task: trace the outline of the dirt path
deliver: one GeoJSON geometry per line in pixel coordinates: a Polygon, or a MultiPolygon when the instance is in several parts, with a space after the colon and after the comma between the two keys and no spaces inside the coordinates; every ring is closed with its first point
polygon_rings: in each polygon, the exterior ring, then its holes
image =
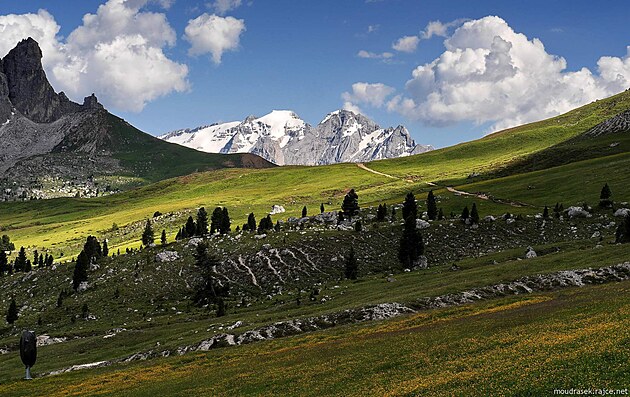
{"type": "Polygon", "coordinates": [[[447,185],[446,189],[450,192],[455,194],[467,196],[476,197],[483,200],[486,200],[501,204],[506,204],[515,207],[530,207],[531,205],[526,203],[515,201],[506,200],[493,197],[483,193],[472,193],[461,191],[447,185]]]}
{"type": "Polygon", "coordinates": [[[369,172],[379,175],[387,177],[393,179],[401,179],[394,176],[380,172],[374,170],[369,168],[362,163],[357,163],[357,166],[362,169],[369,172]]]}

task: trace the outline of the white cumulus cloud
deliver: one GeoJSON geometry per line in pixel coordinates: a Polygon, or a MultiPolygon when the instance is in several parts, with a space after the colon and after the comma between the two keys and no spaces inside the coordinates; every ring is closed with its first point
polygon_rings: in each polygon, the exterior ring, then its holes
{"type": "MultiPolygon", "coordinates": [[[[1,57],[21,39],[31,36],[39,43],[43,53],[43,64],[49,78],[56,89],[65,91],[71,98],[78,100],[94,91],[105,105],[127,111],[141,111],[148,102],[175,91],[181,92],[188,89],[187,66],[169,59],[163,49],[175,45],[176,35],[163,13],[146,12],[142,10],[149,0],[110,0],[99,6],[95,14],[84,14],[83,24],[70,33],[65,41],[58,37],[59,26],[48,12],[41,10],[36,14],[29,14],[0,16],[0,31],[11,32],[11,34],[0,34],[1,57]]],[[[167,5],[168,1],[159,4],[167,5]]]]}
{"type": "Polygon", "coordinates": [[[389,52],[377,53],[371,52],[364,50],[360,50],[357,54],[358,57],[368,59],[389,59],[393,57],[393,54],[389,52]]]}
{"type": "Polygon", "coordinates": [[[209,2],[209,7],[215,10],[216,14],[223,15],[230,11],[231,11],[241,6],[243,0],[216,0],[210,4],[209,2]]]}
{"type": "Polygon", "coordinates": [[[392,48],[397,51],[410,53],[415,51],[420,41],[420,38],[416,36],[405,36],[400,38],[395,42],[393,43],[392,48]]]}
{"type": "Polygon", "coordinates": [[[344,109],[362,113],[361,109],[359,108],[358,104],[366,104],[375,107],[380,107],[384,105],[387,98],[395,92],[395,89],[384,84],[380,83],[371,83],[359,82],[353,84],[351,92],[344,92],[341,96],[344,101],[344,109]]]}
{"type": "MultiPolygon", "coordinates": [[[[548,53],[540,40],[515,32],[501,17],[489,16],[466,22],[444,41],[445,51],[433,61],[419,66],[412,71],[411,78],[405,85],[405,93],[397,95],[381,105],[410,118],[434,125],[442,125],[464,121],[473,121],[477,123],[492,122],[494,130],[558,115],[596,99],[608,96],[628,88],[630,84],[630,48],[624,57],[603,57],[599,59],[596,74],[586,67],[576,71],[567,71],[567,64],[564,58],[548,53]]],[[[355,99],[353,103],[359,104],[380,105],[355,99]]],[[[440,35],[445,31],[435,28],[431,34],[440,35]]]]}
{"type": "Polygon", "coordinates": [[[194,19],[189,21],[185,29],[185,39],[192,44],[188,54],[195,56],[208,53],[211,54],[213,62],[217,64],[221,62],[222,56],[224,52],[238,49],[241,35],[246,29],[244,21],[233,17],[222,17],[205,13],[194,19]]]}

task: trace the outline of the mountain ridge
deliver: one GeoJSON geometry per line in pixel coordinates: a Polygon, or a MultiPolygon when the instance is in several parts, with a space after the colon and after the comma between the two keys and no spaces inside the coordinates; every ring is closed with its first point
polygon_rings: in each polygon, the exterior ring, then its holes
{"type": "Polygon", "coordinates": [[[378,124],[361,114],[346,110],[338,110],[328,113],[318,125],[312,127],[291,110],[274,110],[261,117],[249,116],[240,122],[215,123],[190,129],[175,130],[159,136],[160,139],[210,153],[251,153],[256,154],[278,165],[324,165],[343,162],[366,162],[380,159],[406,156],[433,150],[433,146],[416,144],[404,126],[381,128],[378,124]]]}
{"type": "Polygon", "coordinates": [[[73,102],[62,92],[56,93],[47,78],[41,62],[43,54],[37,42],[30,37],[19,42],[0,62],[0,173],[0,199],[8,200],[70,196],[93,196],[189,173],[227,167],[268,167],[272,164],[251,154],[220,155],[199,152],[176,145],[169,144],[139,130],[108,112],[93,94],[85,98],[81,104],[73,102]]]}

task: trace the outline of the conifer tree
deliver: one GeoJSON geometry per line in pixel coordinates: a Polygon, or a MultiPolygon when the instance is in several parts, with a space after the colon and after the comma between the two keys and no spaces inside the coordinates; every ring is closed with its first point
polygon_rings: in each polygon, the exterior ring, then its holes
{"type": "Polygon", "coordinates": [[[424,245],[422,236],[416,227],[416,219],[411,215],[406,218],[402,236],[401,237],[398,254],[399,261],[404,267],[409,268],[413,267],[414,263],[424,252],[424,245]]]}
{"type": "Polygon", "coordinates": [[[163,229],[161,235],[161,245],[166,245],[167,243],[167,237],[165,229],[163,229]]]}
{"type": "Polygon", "coordinates": [[[407,218],[411,217],[415,220],[417,217],[417,206],[414,194],[410,191],[406,196],[404,203],[403,202],[402,215],[404,220],[407,220],[407,218]]]}
{"type": "Polygon", "coordinates": [[[357,220],[354,225],[354,228],[355,232],[361,232],[362,230],[362,224],[360,220],[357,220]]]}
{"type": "Polygon", "coordinates": [[[345,278],[352,280],[356,280],[358,276],[358,264],[354,249],[351,245],[351,247],[348,256],[346,259],[344,272],[345,278]]]}
{"type": "Polygon", "coordinates": [[[396,220],[396,210],[395,206],[392,206],[391,215],[391,222],[395,222],[396,220]]]}
{"type": "Polygon", "coordinates": [[[257,230],[256,229],[256,221],[254,213],[250,213],[247,220],[248,230],[253,231],[257,230]]]}
{"type": "Polygon", "coordinates": [[[104,240],[102,244],[102,256],[104,257],[108,257],[109,255],[109,250],[107,240],[104,240]]]}
{"type": "Polygon", "coordinates": [[[199,279],[195,288],[193,299],[194,303],[199,306],[210,305],[218,302],[217,299],[228,296],[229,288],[228,284],[222,285],[219,281],[218,276],[214,270],[220,268],[222,264],[218,258],[210,253],[208,243],[202,242],[197,245],[194,256],[195,260],[195,265],[198,270],[199,279]]]}
{"type": "Polygon", "coordinates": [[[149,245],[154,243],[154,234],[151,223],[150,219],[147,219],[146,223],[145,228],[142,235],[142,244],[145,246],[149,246],[149,245]]]}
{"type": "Polygon", "coordinates": [[[274,229],[276,232],[280,232],[281,230],[281,226],[279,220],[275,223],[274,229]]]}
{"type": "Polygon", "coordinates": [[[427,197],[427,215],[430,220],[436,220],[438,214],[438,210],[436,200],[432,190],[430,190],[427,197]]]}
{"type": "Polygon", "coordinates": [[[75,265],[73,276],[73,287],[76,291],[81,283],[82,282],[87,281],[88,277],[87,273],[90,262],[89,258],[85,251],[81,251],[76,260],[75,265]]]}
{"type": "Polygon", "coordinates": [[[439,208],[437,219],[441,221],[442,220],[444,219],[444,214],[442,208],[439,208]]]}
{"type": "Polygon", "coordinates": [[[320,213],[324,213],[325,212],[325,208],[323,203],[321,203],[320,206],[320,213]]]}
{"type": "Polygon", "coordinates": [[[0,250],[7,251],[14,251],[15,249],[15,244],[10,241],[10,237],[7,235],[2,235],[0,242],[0,250]]]}
{"type": "Polygon", "coordinates": [[[353,188],[345,196],[342,205],[342,210],[345,216],[350,218],[358,214],[360,209],[358,202],[358,196],[353,188]]]}
{"type": "Polygon", "coordinates": [[[224,299],[221,297],[220,296],[217,300],[217,305],[216,316],[219,317],[225,316],[227,312],[227,306],[225,303],[224,299]]]}
{"type": "Polygon", "coordinates": [[[24,247],[21,247],[20,249],[14,265],[14,270],[17,272],[22,272],[26,271],[27,261],[26,253],[24,247]]]}
{"type": "Polygon", "coordinates": [[[46,262],[46,266],[52,266],[54,262],[54,260],[53,255],[49,255],[46,262]]]}
{"type": "Polygon", "coordinates": [[[599,206],[603,208],[607,208],[611,207],[613,203],[611,199],[612,195],[612,193],[608,184],[606,183],[603,187],[600,194],[600,201],[599,206]]]}
{"type": "Polygon", "coordinates": [[[548,206],[545,206],[543,212],[542,216],[544,219],[548,219],[549,217],[549,210],[548,206]]]}
{"type": "Polygon", "coordinates": [[[208,215],[205,209],[205,207],[200,207],[197,213],[196,232],[197,235],[202,236],[208,233],[208,215]]]}
{"type": "Polygon", "coordinates": [[[222,234],[226,234],[230,232],[231,230],[231,223],[228,210],[227,207],[223,207],[222,212],[220,227],[220,233],[222,234]]]}
{"type": "Polygon", "coordinates": [[[24,271],[26,272],[30,272],[32,269],[32,265],[31,261],[27,259],[26,261],[26,265],[24,271]]]}
{"type": "Polygon", "coordinates": [[[376,220],[380,222],[384,221],[385,220],[386,212],[386,208],[384,205],[380,204],[379,205],[377,209],[376,220]]]}
{"type": "Polygon", "coordinates": [[[39,261],[39,254],[38,250],[35,249],[33,252],[33,262],[32,262],[34,266],[37,266],[39,261]]]}
{"type": "Polygon", "coordinates": [[[39,259],[38,266],[40,267],[44,267],[45,264],[44,259],[43,253],[39,255],[39,259]]]}
{"type": "Polygon", "coordinates": [[[178,241],[182,239],[182,231],[183,230],[179,229],[176,235],[175,240],[178,241]]]}
{"type": "Polygon", "coordinates": [[[8,258],[5,251],[4,250],[0,250],[0,276],[4,276],[5,272],[8,272],[8,267],[9,263],[8,262],[8,258]]]}
{"type": "Polygon", "coordinates": [[[211,216],[211,220],[210,233],[214,234],[221,231],[221,227],[223,214],[223,211],[221,207],[216,207],[213,212],[211,216]]]}
{"type": "Polygon", "coordinates": [[[17,306],[15,300],[15,298],[12,298],[9,306],[7,312],[6,319],[7,323],[12,325],[18,318],[18,311],[17,306]]]}
{"type": "Polygon", "coordinates": [[[472,208],[470,214],[471,223],[474,224],[478,224],[480,219],[479,216],[477,208],[476,203],[473,203],[472,208]]]}
{"type": "Polygon", "coordinates": [[[184,235],[181,237],[186,238],[193,237],[195,234],[197,229],[196,226],[195,222],[192,216],[189,216],[184,227],[184,235]]]}
{"type": "Polygon", "coordinates": [[[259,234],[271,229],[273,229],[274,225],[273,223],[270,215],[268,215],[264,218],[262,218],[259,224],[258,228],[258,232],[259,234]]]}
{"type": "Polygon", "coordinates": [[[307,217],[307,208],[305,205],[302,210],[302,218],[303,218],[307,217]]]}
{"type": "Polygon", "coordinates": [[[89,264],[101,258],[102,254],[102,249],[101,245],[95,236],[88,236],[84,245],[83,251],[86,253],[89,264]]]}
{"type": "Polygon", "coordinates": [[[470,218],[470,214],[469,210],[467,206],[465,206],[460,217],[464,221],[470,218]]]}

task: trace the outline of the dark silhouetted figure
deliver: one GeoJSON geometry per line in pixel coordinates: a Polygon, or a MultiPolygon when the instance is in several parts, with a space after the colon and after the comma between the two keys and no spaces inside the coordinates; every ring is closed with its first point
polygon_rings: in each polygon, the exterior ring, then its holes
{"type": "Polygon", "coordinates": [[[33,331],[28,331],[24,330],[21,337],[20,342],[20,356],[22,361],[26,368],[25,380],[31,380],[30,368],[35,364],[37,356],[36,338],[33,331]]]}

